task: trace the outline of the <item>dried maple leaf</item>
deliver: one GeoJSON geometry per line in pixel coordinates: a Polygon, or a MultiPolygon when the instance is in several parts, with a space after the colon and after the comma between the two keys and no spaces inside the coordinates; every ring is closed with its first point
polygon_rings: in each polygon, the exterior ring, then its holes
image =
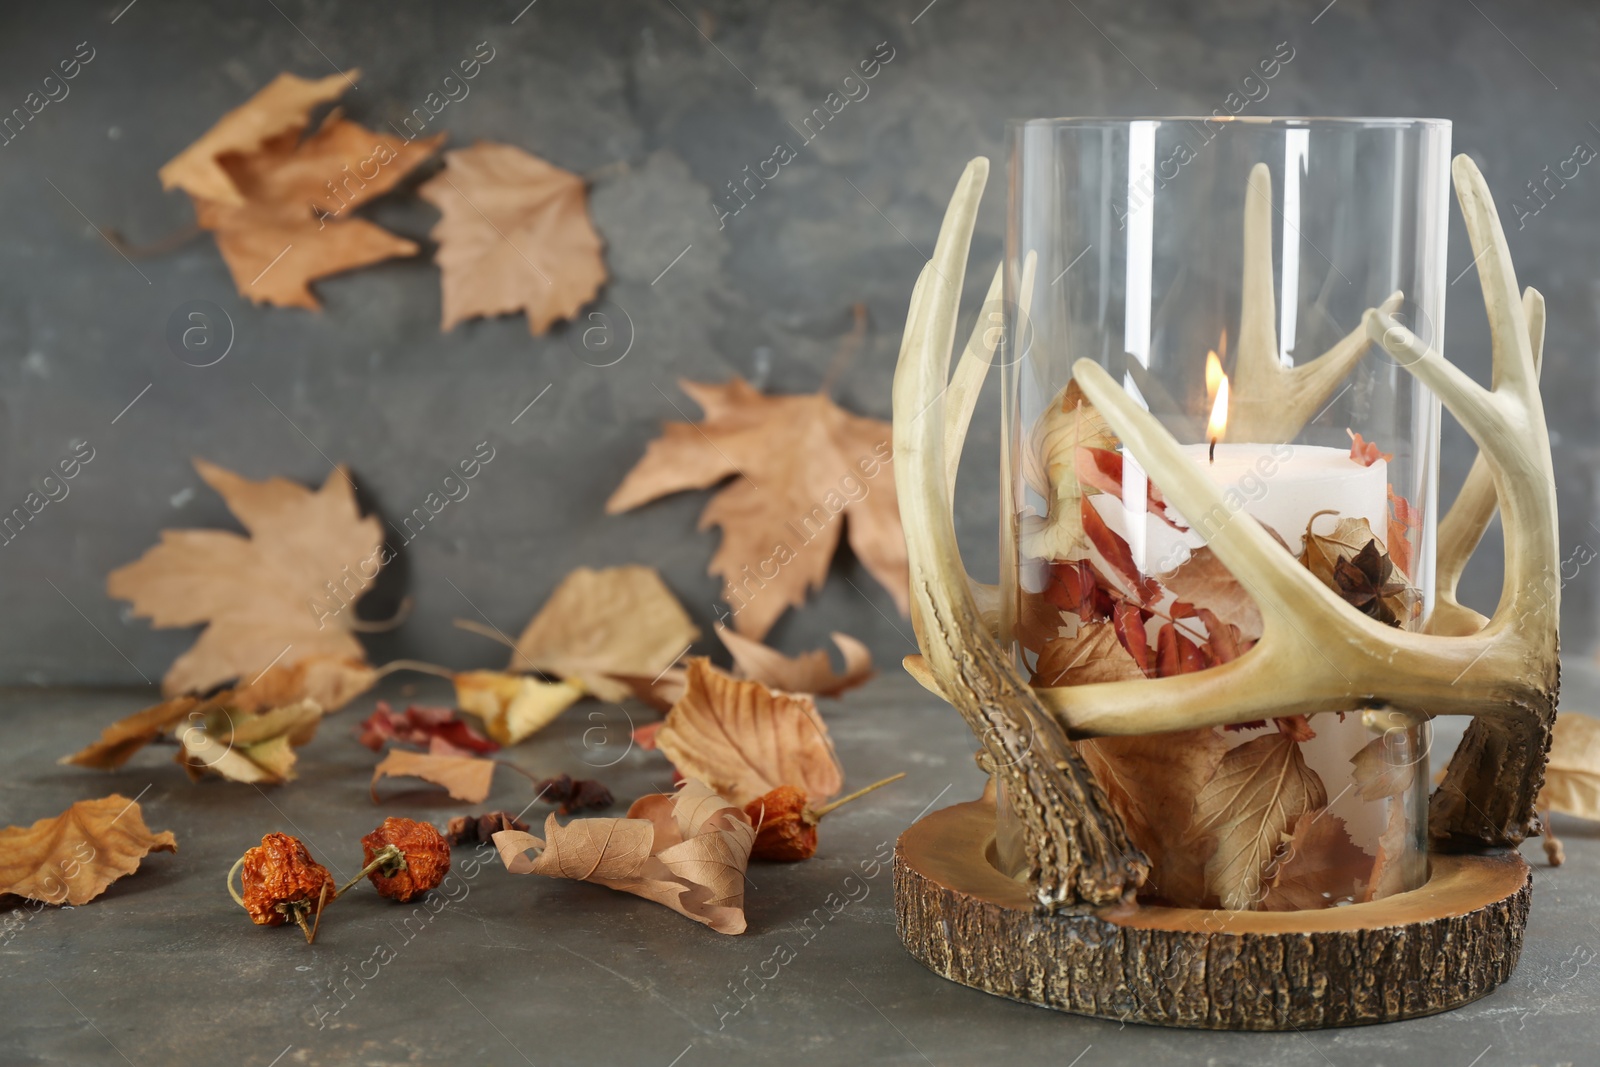
{"type": "Polygon", "coordinates": [[[891,454],[892,430],[887,422],[850,415],[825,395],[765,396],[737,377],[724,386],[679,382],[707,415],[700,423],[670,422],[605,504],[608,515],[624,512],[671,493],[714,486],[734,478],[714,495],[701,516],[699,527],[722,526],[723,538],[708,571],[724,578],[723,599],[733,607],[733,625],[742,635],[762,639],[785,609],[802,604],[809,590],[822,586],[845,524],[855,557],[892,595],[903,614],[908,610],[909,571],[896,497],[891,454]]]}
{"type": "Polygon", "coordinates": [[[1228,747],[1223,736],[1212,728],[1173,733],[1091,739],[1074,744],[1137,844],[1152,864],[1140,896],[1158,898],[1179,907],[1202,907],[1207,897],[1202,859],[1187,841],[1199,793],[1215,775],[1228,747]]]}
{"type": "Polygon", "coordinates": [[[572,681],[601,699],[615,702],[630,694],[629,685],[611,676],[653,676],[674,663],[701,633],[655,569],[645,565],[627,565],[596,570],[581,566],[567,575],[519,636],[509,667],[513,669],[533,669],[572,681]]]}
{"type": "Polygon", "coordinates": [[[245,197],[219,159],[226,156],[252,153],[268,141],[284,135],[298,135],[307,126],[311,109],[338,98],[360,75],[360,70],[353,69],[313,81],[283,72],[243,104],[225,114],[209,131],[160,168],[159,176],[164,189],[180,188],[197,198],[235,205],[244,203],[245,197]]]}
{"type": "Polygon", "coordinates": [[[532,676],[490,671],[469,671],[456,674],[453,679],[460,709],[481,717],[489,735],[503,745],[517,744],[551,723],[565,710],[584,696],[584,689],[570,682],[547,682],[532,676]]]}
{"type": "Polygon", "coordinates": [[[1322,908],[1360,899],[1363,879],[1371,869],[1372,857],[1353,843],[1342,820],[1322,807],[1299,816],[1279,855],[1274,856],[1260,910],[1278,911],[1322,908]]]}
{"type": "Polygon", "coordinates": [[[81,905],[99,896],[111,882],[138,870],[142,858],[152,851],[177,852],[176,840],[170,830],[153,833],[146,826],[138,803],[115,794],[95,800],[78,801],[57,817],[40,819],[27,828],[12,826],[0,831],[0,895],[11,894],[55,905],[81,905]]]}
{"type": "Polygon", "coordinates": [[[445,170],[420,186],[418,192],[442,213],[430,234],[439,244],[435,257],[442,274],[443,331],[466,319],[526,311],[531,334],[542,335],[555,321],[570,318],[599,291],[607,276],[601,254],[603,244],[588,216],[586,185],[581,177],[510,145],[482,142],[447,153],[445,170]]]}
{"type": "Polygon", "coordinates": [[[560,825],[553,814],[547,818],[544,839],[516,831],[500,831],[493,837],[508,872],[589,881],[651,900],[724,934],[739,934],[747,928],[743,908],[745,873],[756,833],[744,813],[701,782],[690,780],[673,795],[651,795],[636,801],[625,818],[587,818],[560,825]]]}
{"type": "Polygon", "coordinates": [[[419,753],[392,748],[374,769],[370,790],[374,803],[378,802],[375,786],[379,778],[406,776],[417,777],[445,788],[451,797],[471,803],[482,803],[490,793],[496,761],[476,757],[419,753]]]}
{"type": "Polygon", "coordinates": [[[1038,658],[1030,684],[1036,687],[1056,687],[1143,678],[1146,674],[1123,645],[1112,622],[1101,620],[1082,624],[1074,637],[1059,637],[1047,644],[1038,658]]]}
{"type": "Polygon", "coordinates": [[[499,750],[499,744],[480,734],[467,723],[456,716],[455,709],[442,707],[409,706],[404,713],[397,712],[385,701],[379,700],[372,713],[357,729],[357,740],[376,753],[386,740],[425,746],[433,751],[436,743],[444,746],[445,754],[480,755],[499,750]]]}
{"type": "Polygon", "coordinates": [[[1085,544],[1081,519],[1082,487],[1077,477],[1078,449],[1087,447],[1114,451],[1118,441],[1107,423],[1082,394],[1075,380],[1067,384],[1035,423],[1022,457],[1026,483],[1048,503],[1046,516],[1026,516],[1021,525],[1021,545],[1024,556],[1050,561],[1065,559],[1080,554],[1085,544]]]}
{"type": "Polygon", "coordinates": [[[342,466],[316,492],[281,478],[252,481],[202,460],[194,461],[200,477],[220,494],[251,536],[220,530],[163,530],[161,541],[136,561],[112,571],[106,582],[109,596],[132,601],[133,612],[160,628],[208,624],[197,642],[176,660],[163,679],[163,693],[203,692],[234,678],[255,679],[272,666],[289,666],[312,657],[365,661],[361,644],[342,623],[354,622],[353,602],[373,584],[361,571],[370,562],[375,576],[383,537],[377,518],[360,516],[353,488],[342,466]],[[338,588],[342,610],[329,620],[329,588],[338,588]]]}
{"type": "Polygon", "coordinates": [[[1226,752],[1215,774],[1197,796],[1191,836],[1214,836],[1217,845],[1205,867],[1206,890],[1217,897],[1226,910],[1247,910],[1260,904],[1266,865],[1301,814],[1327,805],[1327,793],[1319,776],[1306,765],[1299,744],[1278,732],[1246,742],[1226,752]]]}
{"type": "Polygon", "coordinates": [[[310,742],[324,713],[313,701],[304,701],[256,714],[246,714],[228,706],[219,707],[199,722],[178,732],[179,751],[175,759],[195,782],[211,774],[233,781],[257,784],[277,784],[294,779],[295,748],[310,742]]]}
{"type": "Polygon", "coordinates": [[[719,624],[716,629],[717,635],[732,654],[735,669],[741,677],[761,682],[772,688],[789,692],[828,696],[836,696],[869,680],[873,674],[871,655],[867,647],[855,638],[836,632],[831,635],[844,658],[845,668],[842,674],[833,670],[826,651],[816,650],[791,659],[758,641],[743,636],[719,624]]]}
{"type": "Polygon", "coordinates": [[[656,744],[686,778],[701,779],[739,807],[781,785],[796,785],[814,799],[825,800],[839,792],[844,780],[827,728],[810,696],[773,691],[759,682],[737,680],[713,667],[706,658],[689,660],[686,695],[674,706],[656,737],[656,744]]]}
{"type": "Polygon", "coordinates": [[[1557,716],[1543,784],[1537,803],[1540,810],[1560,812],[1586,819],[1600,819],[1600,719],[1573,711],[1561,711],[1557,716]]]}

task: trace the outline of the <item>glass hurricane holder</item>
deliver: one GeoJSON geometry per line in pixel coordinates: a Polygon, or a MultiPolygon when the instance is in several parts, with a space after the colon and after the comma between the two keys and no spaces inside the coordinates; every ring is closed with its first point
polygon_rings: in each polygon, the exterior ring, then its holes
{"type": "MultiPolygon", "coordinates": [[[[1384,306],[1426,343],[1442,347],[1451,126],[1431,119],[1033,119],[1010,124],[1003,367],[1002,635],[1035,688],[1165,677],[1215,669],[1247,653],[1264,625],[1258,606],[1206,546],[1207,536],[1244,514],[1259,522],[1350,607],[1392,626],[1417,629],[1433,603],[1439,403],[1366,335],[1363,313],[1384,306]],[[1224,490],[1224,507],[1202,516],[1177,512],[1072,382],[1073,363],[1085,358],[1101,364],[1224,490]]],[[[1379,899],[1425,882],[1429,728],[1425,720],[1376,707],[1363,712],[1294,714],[1242,726],[1080,742],[1080,750],[1154,866],[1140,899],[1179,906],[1284,911],[1379,899]]],[[[997,844],[1001,867],[1016,865],[1009,805],[1001,798],[997,844]]],[[[1304,657],[1319,657],[1318,634],[1301,633],[1304,657]]]]}

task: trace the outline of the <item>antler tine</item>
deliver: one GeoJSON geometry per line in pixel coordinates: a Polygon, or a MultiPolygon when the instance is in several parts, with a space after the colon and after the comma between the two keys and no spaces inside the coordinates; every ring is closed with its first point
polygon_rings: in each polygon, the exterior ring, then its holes
{"type": "Polygon", "coordinates": [[[1461,153],[1451,163],[1458,201],[1473,251],[1478,255],[1478,275],[1491,329],[1493,386],[1498,391],[1503,387],[1523,399],[1532,398],[1542,421],[1542,407],[1539,403],[1537,375],[1531,351],[1529,329],[1508,246],[1485,179],[1471,158],[1461,153]]]}
{"type": "Polygon", "coordinates": [[[947,386],[945,397],[945,424],[944,447],[945,473],[949,497],[953,500],[959,464],[965,440],[984,380],[991,365],[1001,334],[987,318],[1000,299],[1003,291],[1003,264],[997,267],[979,315],[957,367],[947,386]]]}
{"type": "Polygon", "coordinates": [[[1235,378],[1243,381],[1271,377],[1281,368],[1275,323],[1276,301],[1273,273],[1272,232],[1273,193],[1270,171],[1264,162],[1252,167],[1247,183],[1244,211],[1240,328],[1236,354],[1235,378]]]}

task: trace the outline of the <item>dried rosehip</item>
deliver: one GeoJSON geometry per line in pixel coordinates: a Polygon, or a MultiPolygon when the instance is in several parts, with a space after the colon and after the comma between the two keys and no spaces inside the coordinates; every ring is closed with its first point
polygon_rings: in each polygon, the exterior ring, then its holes
{"type": "Polygon", "coordinates": [[[451,845],[477,844],[491,842],[494,833],[507,830],[527,831],[529,827],[527,823],[505,811],[496,811],[477,816],[460,816],[451,818],[448,824],[446,836],[451,845]]]}
{"type": "Polygon", "coordinates": [[[818,845],[817,819],[806,805],[807,797],[804,791],[792,786],[783,785],[750,802],[744,809],[757,831],[751,854],[752,858],[794,863],[814,856],[818,845]]]}
{"type": "Polygon", "coordinates": [[[379,864],[367,873],[380,895],[405,903],[440,884],[451,867],[450,844],[432,824],[403,818],[388,817],[381,826],[361,839],[364,851],[364,865],[379,864]],[[386,862],[379,855],[387,849],[393,858],[386,862]]]}
{"type": "Polygon", "coordinates": [[[260,846],[249,849],[243,857],[241,876],[243,903],[253,922],[259,925],[282,925],[291,921],[300,921],[306,914],[316,914],[325,893],[331,898],[336,889],[334,879],[324,867],[313,860],[302,842],[292,836],[277,832],[264,835],[260,846]]]}

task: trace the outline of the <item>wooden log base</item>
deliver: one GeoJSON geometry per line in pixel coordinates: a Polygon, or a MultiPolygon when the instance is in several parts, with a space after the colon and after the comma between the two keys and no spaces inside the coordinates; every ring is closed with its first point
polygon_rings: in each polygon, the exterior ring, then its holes
{"type": "Polygon", "coordinates": [[[1023,883],[1004,876],[991,862],[995,822],[993,801],[978,800],[936,811],[909,827],[898,840],[894,862],[897,930],[909,953],[939,975],[990,993],[1067,1012],[1156,1025],[1223,1030],[1294,1030],[1378,1023],[1440,1013],[1483,997],[1512,975],[1520,953],[1532,889],[1531,868],[1513,851],[1473,855],[1430,854],[1430,880],[1417,890],[1369,903],[1301,912],[1238,912],[1128,905],[1038,914],[1023,883]]]}

